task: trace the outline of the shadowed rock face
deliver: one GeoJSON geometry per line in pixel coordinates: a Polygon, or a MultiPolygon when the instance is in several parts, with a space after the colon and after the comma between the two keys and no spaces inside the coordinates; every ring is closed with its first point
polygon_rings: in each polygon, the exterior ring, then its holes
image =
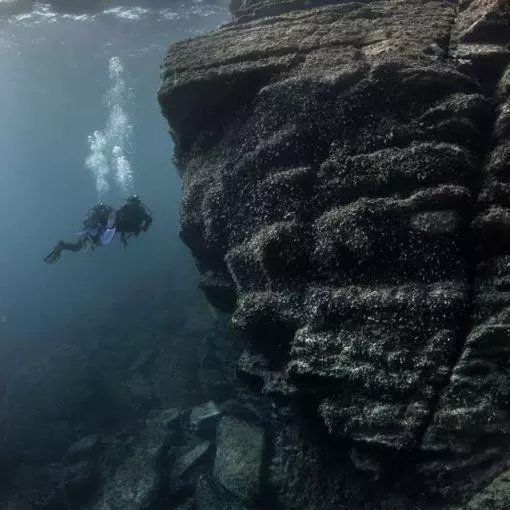
{"type": "Polygon", "coordinates": [[[181,235],[198,261],[204,293],[215,306],[233,313],[233,322],[252,342],[240,361],[240,372],[260,381],[261,391],[306,409],[307,425],[282,428],[274,444],[273,482],[284,507],[333,509],[357,498],[357,508],[385,500],[390,507],[388,486],[394,483],[395,494],[422,493],[431,507],[466,497],[504,468],[509,454],[510,338],[510,181],[510,5],[502,0],[310,2],[233,2],[234,22],[207,35],[170,46],[163,63],[159,100],[176,143],[176,159],[183,183],[181,235]],[[363,481],[355,471],[362,470],[386,484],[383,493],[349,495],[363,481]],[[316,452],[336,447],[334,459],[316,452]],[[298,485],[306,472],[307,488],[298,485]],[[320,433],[320,427],[327,429],[327,440],[320,433]]]}

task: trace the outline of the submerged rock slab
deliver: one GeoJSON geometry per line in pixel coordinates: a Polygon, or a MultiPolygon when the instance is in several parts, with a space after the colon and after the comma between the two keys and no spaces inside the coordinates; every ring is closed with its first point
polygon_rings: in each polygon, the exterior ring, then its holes
{"type": "Polygon", "coordinates": [[[177,427],[182,416],[183,412],[179,409],[169,408],[159,413],[159,419],[161,423],[164,427],[169,428],[177,427]]]}
{"type": "Polygon", "coordinates": [[[205,475],[199,476],[196,492],[196,506],[197,510],[246,510],[242,503],[231,496],[228,492],[205,475]]]}
{"type": "Polygon", "coordinates": [[[129,510],[149,510],[156,502],[161,486],[163,474],[160,465],[168,447],[167,440],[170,433],[158,417],[148,421],[147,427],[133,446],[132,454],[126,458],[124,462],[117,467],[113,476],[107,480],[103,488],[103,492],[92,510],[112,510],[116,509],[129,510]]]}
{"type": "Polygon", "coordinates": [[[234,417],[223,417],[218,425],[217,450],[214,467],[214,476],[228,491],[244,501],[250,502],[258,496],[262,487],[262,468],[264,451],[265,435],[263,429],[234,417]]]}
{"type": "Polygon", "coordinates": [[[94,456],[105,447],[100,436],[94,435],[90,435],[82,438],[71,445],[66,454],[66,459],[69,461],[74,461],[89,458],[94,456]]]}
{"type": "MultiPolygon", "coordinates": [[[[233,313],[232,323],[250,339],[254,353],[243,357],[242,372],[257,380],[263,393],[291,400],[335,443],[362,453],[330,460],[336,505],[349,505],[348,471],[368,465],[402,494],[406,487],[424,487],[424,501],[408,503],[423,508],[445,508],[445,502],[462,502],[507,466],[510,443],[510,373],[508,355],[509,330],[510,192],[508,180],[510,121],[510,4],[495,0],[412,0],[404,2],[377,0],[358,2],[249,0],[233,4],[234,22],[206,35],[171,45],[164,59],[158,98],[176,144],[176,158],[183,184],[181,236],[197,259],[206,296],[215,306],[233,313]]],[[[302,443],[297,441],[280,454],[279,468],[289,473],[302,456],[302,443]]],[[[291,508],[297,487],[288,487],[290,477],[280,478],[281,505],[291,508]]],[[[301,507],[332,508],[329,502],[310,490],[300,502],[301,507]]],[[[319,454],[309,466],[310,477],[322,469],[319,454]]],[[[328,440],[316,439],[318,448],[327,449],[328,440]]]]}
{"type": "Polygon", "coordinates": [[[210,448],[210,441],[206,441],[201,443],[177,459],[173,467],[171,474],[172,478],[179,478],[203,460],[210,448]]]}
{"type": "Polygon", "coordinates": [[[190,416],[190,425],[193,430],[202,437],[214,437],[216,426],[221,416],[221,412],[213,401],[208,401],[192,409],[190,416]]]}
{"type": "Polygon", "coordinates": [[[510,508],[510,472],[506,471],[495,479],[491,484],[473,498],[466,507],[466,510],[484,510],[488,509],[497,510],[505,510],[510,508]]]}

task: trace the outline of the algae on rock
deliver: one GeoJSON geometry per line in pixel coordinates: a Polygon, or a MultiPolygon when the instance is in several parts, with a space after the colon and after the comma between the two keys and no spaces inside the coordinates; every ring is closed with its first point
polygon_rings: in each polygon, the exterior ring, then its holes
{"type": "Polygon", "coordinates": [[[252,343],[243,354],[241,370],[262,393],[294,406],[298,425],[310,433],[304,438],[281,425],[282,451],[274,444],[274,464],[289,476],[275,477],[280,505],[289,509],[297,499],[304,508],[330,509],[335,505],[379,505],[401,498],[408,507],[443,508],[463,501],[507,466],[510,443],[510,360],[507,348],[510,326],[507,316],[510,249],[510,191],[505,170],[510,163],[507,141],[509,133],[510,4],[494,0],[469,0],[460,3],[438,0],[345,2],[249,1],[232,4],[235,21],[208,34],[171,45],[165,54],[158,97],[176,143],[176,160],[183,183],[181,236],[196,257],[206,295],[213,305],[233,313],[232,322],[252,343]],[[311,490],[299,495],[292,479],[305,450],[315,452],[306,461],[311,490]],[[370,491],[358,486],[359,466],[370,466],[379,473],[366,473],[370,491]],[[341,443],[343,454],[328,458],[328,447],[341,443]],[[354,463],[348,453],[354,448],[364,460],[354,463]],[[326,492],[318,475],[331,482],[326,492]]]}

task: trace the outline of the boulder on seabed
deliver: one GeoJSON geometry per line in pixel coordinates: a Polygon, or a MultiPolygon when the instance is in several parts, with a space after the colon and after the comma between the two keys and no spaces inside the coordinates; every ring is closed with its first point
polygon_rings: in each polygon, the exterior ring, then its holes
{"type": "Polygon", "coordinates": [[[175,506],[175,510],[196,510],[196,506],[194,505],[193,500],[188,500],[176,507],[175,506]]]}
{"type": "Polygon", "coordinates": [[[186,474],[192,468],[202,462],[209,452],[211,445],[210,441],[204,441],[181,456],[177,459],[172,470],[172,478],[179,478],[186,474]]]}
{"type": "Polygon", "coordinates": [[[159,418],[162,425],[167,428],[172,428],[178,425],[179,421],[183,414],[181,410],[173,408],[169,408],[159,413],[159,418]]]}
{"type": "Polygon", "coordinates": [[[201,436],[207,438],[214,436],[215,429],[221,415],[221,412],[213,401],[209,401],[196,407],[191,411],[190,420],[190,425],[193,431],[194,431],[201,436]]]}
{"type": "Polygon", "coordinates": [[[214,469],[215,478],[232,494],[247,502],[253,501],[261,493],[263,460],[265,444],[265,433],[263,429],[234,417],[228,416],[222,418],[218,426],[217,447],[214,469]]]}
{"type": "Polygon", "coordinates": [[[243,404],[235,400],[229,400],[222,404],[220,409],[223,415],[232,416],[251,423],[258,424],[262,421],[262,418],[257,410],[253,405],[249,404],[243,404]]]}
{"type": "Polygon", "coordinates": [[[167,428],[162,425],[162,420],[157,416],[147,421],[147,425],[134,447],[131,455],[116,469],[115,473],[107,482],[104,487],[103,493],[92,510],[103,510],[113,508],[122,508],[122,510],[145,510],[156,503],[163,480],[163,474],[160,463],[167,451],[169,437],[171,433],[167,428]]]}
{"type": "Polygon", "coordinates": [[[196,510],[246,510],[243,504],[237,499],[230,495],[227,491],[205,475],[201,475],[198,481],[196,491],[196,510]]]}
{"type": "Polygon", "coordinates": [[[483,510],[487,509],[496,510],[507,510],[510,506],[510,471],[506,471],[494,479],[492,483],[475,495],[467,505],[466,510],[483,510]]]}
{"type": "Polygon", "coordinates": [[[96,435],[90,435],[82,438],[71,445],[67,452],[66,456],[67,460],[71,461],[80,460],[86,458],[92,457],[102,449],[103,445],[100,436],[96,435]]]}

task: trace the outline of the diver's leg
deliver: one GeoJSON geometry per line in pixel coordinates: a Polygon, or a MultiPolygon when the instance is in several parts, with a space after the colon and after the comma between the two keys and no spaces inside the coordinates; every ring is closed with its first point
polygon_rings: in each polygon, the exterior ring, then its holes
{"type": "Polygon", "coordinates": [[[59,245],[60,251],[64,250],[73,252],[77,252],[81,250],[83,247],[84,243],[84,239],[80,239],[74,243],[59,242],[58,247],[59,245]]]}
{"type": "Polygon", "coordinates": [[[66,243],[63,241],[59,241],[53,249],[44,259],[44,261],[50,264],[56,263],[59,259],[63,250],[71,251],[73,252],[77,252],[81,250],[85,242],[86,238],[82,238],[74,243],[66,243]]]}

